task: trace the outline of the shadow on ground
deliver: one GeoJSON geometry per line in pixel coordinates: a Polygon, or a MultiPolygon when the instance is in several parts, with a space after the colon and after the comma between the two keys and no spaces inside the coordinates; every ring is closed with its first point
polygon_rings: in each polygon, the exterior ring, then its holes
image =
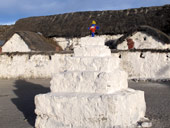
{"type": "Polygon", "coordinates": [[[24,114],[25,120],[27,120],[30,125],[34,126],[35,122],[36,116],[34,112],[35,107],[34,103],[34,99],[35,95],[49,92],[51,90],[48,88],[44,87],[41,85],[28,82],[24,80],[17,80],[15,83],[14,87],[17,87],[15,88],[17,89],[13,90],[16,95],[17,96],[19,97],[11,99],[11,101],[15,104],[19,111],[20,111],[24,114]]]}
{"type": "Polygon", "coordinates": [[[159,83],[167,86],[170,87],[170,80],[165,80],[167,81],[161,81],[157,83],[159,83]]]}

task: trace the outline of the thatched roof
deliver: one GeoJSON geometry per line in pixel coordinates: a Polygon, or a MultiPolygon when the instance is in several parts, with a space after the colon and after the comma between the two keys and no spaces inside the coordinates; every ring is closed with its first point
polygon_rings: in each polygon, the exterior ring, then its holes
{"type": "Polygon", "coordinates": [[[56,45],[55,44],[54,42],[52,45],[52,42],[51,44],[52,40],[46,38],[42,35],[37,33],[26,31],[20,31],[16,32],[25,42],[32,51],[56,51],[56,47],[60,47],[56,45]]]}
{"type": "Polygon", "coordinates": [[[164,5],[166,6],[150,7],[144,7],[136,9],[117,10],[103,11],[95,11],[79,12],[62,14],[47,16],[34,17],[24,18],[19,20],[15,23],[14,27],[7,35],[13,34],[17,31],[25,31],[40,32],[46,37],[81,37],[85,36],[90,35],[90,30],[89,32],[88,28],[91,24],[92,20],[95,20],[100,28],[97,32],[99,35],[103,35],[110,34],[108,35],[124,34],[126,33],[133,28],[143,25],[146,25],[151,26],[160,30],[168,34],[170,33],[170,5],[164,5]]]}

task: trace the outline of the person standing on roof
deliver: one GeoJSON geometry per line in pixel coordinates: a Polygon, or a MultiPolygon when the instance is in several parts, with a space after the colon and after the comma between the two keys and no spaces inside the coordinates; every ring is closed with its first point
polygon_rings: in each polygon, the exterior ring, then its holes
{"type": "Polygon", "coordinates": [[[99,26],[96,26],[96,23],[93,19],[91,27],[89,27],[90,32],[91,30],[92,36],[93,38],[95,35],[95,31],[99,29],[99,26]]]}

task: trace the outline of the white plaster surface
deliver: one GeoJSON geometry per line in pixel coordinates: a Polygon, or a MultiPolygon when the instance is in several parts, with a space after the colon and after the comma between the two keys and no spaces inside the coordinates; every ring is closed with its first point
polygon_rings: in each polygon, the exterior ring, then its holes
{"type": "MultiPolygon", "coordinates": [[[[103,71],[110,72],[119,66],[119,54],[122,54],[120,59],[121,65],[120,65],[128,74],[128,79],[170,79],[170,74],[169,69],[170,71],[169,63],[170,53],[159,53],[143,52],[142,57],[141,57],[141,52],[132,52],[112,53],[112,57],[110,56],[103,56],[107,53],[103,53],[106,49],[106,51],[110,50],[106,48],[101,48],[101,52],[99,53],[100,57],[92,58],[91,54],[93,55],[97,53],[94,41],[89,41],[90,37],[84,37],[80,39],[76,38],[72,39],[66,39],[71,41],[75,44],[76,48],[78,44],[83,44],[83,42],[89,43],[88,44],[87,48],[89,45],[93,45],[93,51],[88,53],[82,60],[81,55],[81,50],[78,51],[77,56],[73,57],[64,57],[71,55],[67,55],[57,54],[51,55],[51,60],[49,55],[30,55],[26,53],[21,55],[13,55],[11,56],[7,54],[0,55],[0,78],[50,78],[53,73],[65,70],[73,71],[77,71],[81,69],[83,71],[103,71]]],[[[18,34],[14,34],[8,42],[2,48],[3,52],[12,52],[10,51],[17,52],[15,51],[24,52],[29,52],[29,49],[25,43],[18,34]]],[[[151,48],[148,46],[152,46],[154,48],[158,47],[160,48],[164,48],[160,42],[158,42],[148,35],[144,33],[139,32],[134,35],[134,40],[140,42],[135,44],[142,48],[151,48]],[[144,43],[144,39],[145,35],[147,38],[144,43]]],[[[97,44],[100,48],[103,43],[102,41],[115,40],[122,35],[114,36],[103,36],[96,36],[95,38],[98,42],[97,44]]],[[[87,50],[84,47],[83,50],[87,50]]]]}
{"type": "Polygon", "coordinates": [[[40,116],[36,119],[36,127],[39,128],[95,128],[111,128],[114,126],[118,126],[121,128],[127,128],[131,128],[130,125],[135,124],[139,119],[145,115],[145,106],[144,93],[141,91],[136,91],[131,89],[127,89],[112,94],[108,94],[86,93],[53,93],[43,94],[37,95],[35,99],[36,108],[35,113],[40,116]]]}
{"type": "Polygon", "coordinates": [[[100,71],[111,72],[119,67],[119,61],[120,61],[118,57],[118,54],[114,54],[114,55],[106,57],[94,57],[96,58],[90,57],[82,57],[84,58],[80,57],[65,57],[65,62],[64,66],[66,70],[71,71],[100,71]]]}
{"type": "Polygon", "coordinates": [[[73,47],[79,44],[79,40],[81,39],[77,38],[68,38],[58,37],[54,37],[53,40],[57,42],[56,43],[60,46],[62,46],[60,47],[64,50],[73,49],[73,47]]]}
{"type": "Polygon", "coordinates": [[[54,75],[51,81],[51,87],[50,87],[52,92],[73,92],[92,93],[112,93],[119,90],[124,89],[125,89],[128,87],[127,78],[127,73],[118,69],[113,72],[108,73],[104,72],[85,71],[83,72],[78,71],[76,72],[68,72],[58,73],[54,75]]]}
{"type": "Polygon", "coordinates": [[[56,54],[49,56],[50,55],[46,55],[34,54],[36,55],[22,54],[14,55],[2,54],[4,55],[0,55],[0,70],[1,70],[0,74],[0,78],[49,78],[56,72],[63,70],[63,66],[62,63],[66,55],[62,55],[56,54]],[[51,60],[50,58],[51,56],[51,60]]]}
{"type": "Polygon", "coordinates": [[[14,34],[3,46],[2,48],[2,52],[30,52],[31,51],[29,47],[28,46],[24,41],[18,34],[14,34]]]}
{"type": "Polygon", "coordinates": [[[105,41],[106,39],[99,36],[98,36],[94,38],[90,37],[84,37],[80,38],[79,43],[79,45],[84,46],[88,46],[92,47],[93,45],[96,46],[102,46],[102,48],[105,44],[105,41]]]}
{"type": "MultiPolygon", "coordinates": [[[[167,42],[162,42],[154,37],[143,32],[138,32],[134,34],[135,35],[128,37],[131,38],[134,42],[134,48],[137,49],[170,49],[170,45],[168,44],[163,44],[167,42]]],[[[127,43],[126,39],[125,41],[118,45],[117,48],[118,49],[124,50],[128,49],[127,43]]]]}
{"type": "Polygon", "coordinates": [[[105,46],[91,45],[93,46],[79,46],[74,48],[74,55],[77,56],[89,56],[89,57],[93,56],[102,57],[107,56],[111,56],[111,53],[109,48],[105,46]]]}
{"type": "MultiPolygon", "coordinates": [[[[75,46],[73,59],[65,59],[65,65],[72,65],[77,66],[82,65],[82,62],[85,63],[84,68],[72,68],[72,70],[66,69],[62,72],[57,73],[52,76],[51,85],[51,93],[37,95],[35,98],[35,103],[36,107],[35,111],[37,116],[35,127],[38,128],[46,128],[44,127],[52,128],[59,127],[68,128],[66,127],[75,128],[102,128],[120,126],[120,128],[129,127],[137,123],[140,119],[144,117],[146,108],[143,91],[136,91],[132,89],[128,89],[127,78],[127,73],[121,70],[119,66],[119,59],[114,59],[117,61],[114,70],[108,71],[110,70],[104,71],[93,67],[90,71],[84,69],[89,69],[86,67],[91,67],[90,63],[96,60],[99,62],[95,64],[101,67],[104,61],[111,60],[111,63],[104,63],[111,69],[110,65],[113,61],[110,59],[111,55],[111,51],[99,41],[104,42],[96,38],[91,38],[91,40],[88,38],[83,38],[78,46],[75,46]],[[74,65],[74,61],[78,58],[83,61],[77,64],[79,65],[74,65]],[[90,43],[86,45],[81,43],[87,41],[94,43],[90,43]],[[91,58],[90,62],[86,57],[91,58]],[[74,60],[72,62],[66,62],[74,60]]],[[[117,58],[119,56],[115,55],[117,58]]]]}
{"type": "MultiPolygon", "coordinates": [[[[52,38],[55,40],[53,41],[56,41],[58,45],[62,47],[63,50],[70,49],[72,49],[76,46],[82,43],[83,46],[83,44],[90,45],[88,44],[93,45],[94,45],[93,42],[95,41],[90,41],[91,39],[91,37],[89,36],[85,37],[79,38],[70,38],[56,37],[52,38]],[[80,40],[84,39],[83,40],[83,41],[80,40]]],[[[96,39],[101,42],[101,40],[103,40],[105,41],[101,43],[103,43],[106,42],[110,40],[116,40],[123,35],[101,35],[99,36],[95,36],[95,40],[96,39]]],[[[100,45],[100,43],[97,44],[100,45]]]]}
{"type": "Polygon", "coordinates": [[[170,53],[161,53],[143,52],[141,58],[141,52],[121,52],[119,53],[112,53],[112,57],[108,57],[102,60],[103,59],[95,58],[94,60],[89,57],[82,59],[78,57],[68,57],[72,55],[66,54],[57,54],[57,53],[53,55],[44,55],[37,54],[29,55],[29,53],[19,54],[18,55],[0,54],[0,78],[51,78],[52,74],[62,71],[66,70],[73,71],[73,70],[77,71],[81,69],[83,71],[87,70],[90,71],[104,71],[108,72],[113,70],[118,67],[119,61],[117,61],[119,56],[121,55],[120,62],[120,67],[128,73],[128,79],[152,79],[156,80],[161,79],[170,79],[170,53]],[[113,58],[115,64],[111,64],[113,58]],[[80,66],[76,66],[79,62],[80,66]],[[86,58],[89,61],[85,61],[86,58]],[[87,66],[89,63],[90,67],[87,66]],[[111,60],[108,58],[112,58],[111,60]]]}
{"type": "Polygon", "coordinates": [[[122,57],[120,63],[121,66],[128,74],[129,79],[152,79],[156,80],[163,79],[170,79],[170,53],[163,53],[145,52],[144,53],[138,52],[123,52],[122,51],[121,56],[122,57]]]}
{"type": "Polygon", "coordinates": [[[56,42],[64,51],[68,46],[69,45],[66,38],[58,38],[54,37],[53,40],[56,41],[56,42]]]}

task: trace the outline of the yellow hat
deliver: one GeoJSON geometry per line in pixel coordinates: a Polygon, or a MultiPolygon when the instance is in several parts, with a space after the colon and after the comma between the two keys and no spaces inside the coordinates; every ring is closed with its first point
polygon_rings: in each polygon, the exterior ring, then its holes
{"type": "Polygon", "coordinates": [[[96,23],[93,19],[92,24],[96,24],[96,23]]]}

